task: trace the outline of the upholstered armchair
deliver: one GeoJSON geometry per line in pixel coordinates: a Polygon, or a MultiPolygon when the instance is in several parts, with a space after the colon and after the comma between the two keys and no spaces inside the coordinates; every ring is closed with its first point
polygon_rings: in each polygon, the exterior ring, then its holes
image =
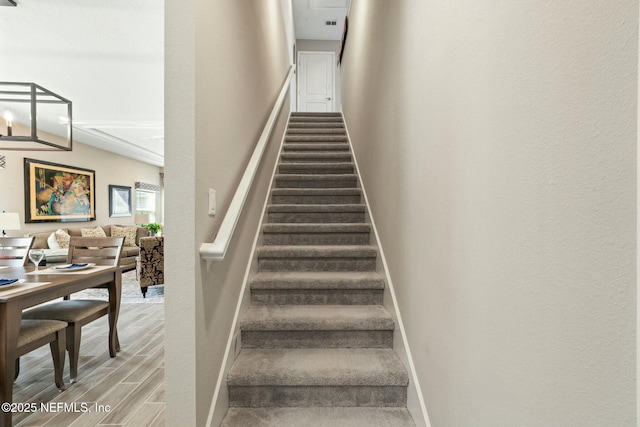
{"type": "Polygon", "coordinates": [[[157,236],[151,237],[144,237],[140,239],[139,281],[143,297],[146,297],[147,287],[154,285],[164,284],[164,237],[157,236]]]}

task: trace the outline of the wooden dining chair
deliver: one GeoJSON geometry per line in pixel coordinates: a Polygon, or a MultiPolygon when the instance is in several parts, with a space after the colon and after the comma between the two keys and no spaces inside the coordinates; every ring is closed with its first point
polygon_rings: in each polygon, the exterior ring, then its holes
{"type": "Polygon", "coordinates": [[[39,320],[22,320],[21,322],[17,348],[17,356],[15,360],[15,373],[14,378],[17,379],[20,371],[20,357],[49,343],[54,366],[54,378],[56,386],[62,391],[65,387],[63,376],[66,342],[65,335],[65,331],[68,325],[65,321],[37,319],[39,320]]]}
{"type": "MultiPolygon", "coordinates": [[[[109,314],[109,301],[90,299],[68,299],[38,306],[23,312],[23,319],[50,319],[63,321],[68,323],[66,335],[66,346],[69,354],[70,372],[70,382],[74,383],[77,378],[77,369],[81,337],[81,327],[101,317],[109,314]]],[[[95,238],[91,237],[77,237],[71,236],[67,263],[93,263],[100,265],[118,266],[124,241],[124,237],[95,238]]]]}
{"type": "Polygon", "coordinates": [[[34,241],[34,237],[20,237],[16,238],[12,237],[0,237],[0,266],[26,266],[29,260],[28,255],[34,241]]]}

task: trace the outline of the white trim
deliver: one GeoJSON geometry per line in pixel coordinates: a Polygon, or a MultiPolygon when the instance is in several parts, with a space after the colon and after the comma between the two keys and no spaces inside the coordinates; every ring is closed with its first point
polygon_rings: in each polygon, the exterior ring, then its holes
{"type": "MultiPolygon", "coordinates": [[[[361,174],[359,168],[354,149],[349,133],[346,120],[343,113],[342,114],[344,125],[349,145],[352,153],[352,157],[360,184],[365,205],[369,214],[369,218],[376,242],[378,247],[380,259],[383,267],[387,287],[392,300],[393,314],[397,323],[397,329],[400,333],[403,348],[406,358],[405,363],[411,378],[409,385],[407,406],[417,426],[431,427],[426,407],[408,343],[406,333],[400,313],[394,288],[387,264],[386,259],[370,207],[361,174]],[[412,410],[409,404],[410,393],[412,390],[415,394],[419,405],[419,414],[416,414],[416,409],[412,410]],[[422,419],[417,418],[416,415],[421,415],[422,419]]],[[[402,354],[399,354],[403,360],[402,354]]]]}
{"type": "MultiPolygon", "coordinates": [[[[226,377],[231,365],[235,361],[234,338],[240,331],[238,325],[238,320],[242,311],[244,296],[247,290],[247,285],[251,271],[252,264],[256,255],[256,249],[260,236],[272,190],[276,173],[278,169],[278,165],[286,135],[286,130],[283,134],[268,188],[262,210],[261,219],[258,225],[251,251],[252,256],[248,262],[240,291],[232,324],[230,330],[224,356],[219,373],[207,420],[206,426],[212,427],[214,412],[222,387],[226,385],[226,377]],[[232,353],[234,357],[231,357],[232,353]]],[[[285,131],[289,126],[290,114],[285,125],[285,131]]]]}
{"type": "Polygon", "coordinates": [[[157,166],[164,167],[164,154],[158,154],[158,153],[98,130],[97,129],[77,127],[74,126],[74,131],[76,136],[84,134],[82,141],[76,140],[77,142],[127,157],[130,157],[139,161],[157,166]],[[105,145],[106,140],[109,144],[105,145]]]}
{"type": "Polygon", "coordinates": [[[213,242],[211,243],[203,243],[200,248],[200,257],[207,262],[207,268],[211,261],[220,261],[225,258],[228,248],[243,208],[257,170],[261,162],[262,156],[288,91],[289,86],[295,65],[292,65],[290,68],[276,102],[260,137],[249,162],[222,222],[222,224],[213,242]]]}
{"type": "MultiPolygon", "coordinates": [[[[640,282],[638,278],[640,278],[640,217],[637,212],[640,212],[640,187],[636,186],[636,244],[635,248],[636,254],[636,372],[640,372],[640,334],[637,333],[640,329],[640,282]]],[[[638,134],[636,134],[636,183],[640,182],[640,150],[637,149],[640,147],[640,142],[638,134]]],[[[636,375],[636,403],[640,397],[640,376],[636,375]]],[[[636,99],[640,99],[640,79],[636,79],[638,83],[636,95],[636,99]]],[[[636,404],[636,419],[640,422],[640,405],[636,404]]],[[[637,109],[637,129],[640,129],[640,109],[637,109]]],[[[640,56],[638,59],[638,67],[640,67],[640,56]]],[[[640,44],[640,35],[637,42],[640,44]]]]}
{"type": "MultiPolygon", "coordinates": [[[[329,112],[339,112],[336,107],[336,66],[335,68],[336,60],[336,53],[333,51],[297,51],[296,65],[300,65],[300,55],[303,54],[330,54],[332,58],[331,59],[332,84],[331,103],[331,107],[329,112]]],[[[301,111],[299,103],[300,103],[299,82],[299,72],[296,72],[296,85],[297,89],[296,98],[296,111],[301,111]]]]}

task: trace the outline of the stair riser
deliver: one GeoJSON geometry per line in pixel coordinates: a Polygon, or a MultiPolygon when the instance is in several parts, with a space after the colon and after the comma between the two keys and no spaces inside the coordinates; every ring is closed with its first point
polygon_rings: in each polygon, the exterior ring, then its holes
{"type": "Polygon", "coordinates": [[[313,152],[322,151],[345,152],[349,152],[349,145],[342,143],[331,143],[327,144],[323,143],[313,144],[298,144],[288,143],[283,145],[284,152],[304,152],[309,151],[313,152]]]}
{"type": "Polygon", "coordinates": [[[357,188],[357,178],[346,178],[324,179],[319,180],[309,179],[291,179],[280,177],[282,178],[276,178],[275,187],[278,188],[357,188]]]}
{"type": "Polygon", "coordinates": [[[326,407],[334,406],[349,407],[401,407],[406,406],[407,387],[394,386],[264,386],[229,386],[229,406],[234,407],[326,407]]]}
{"type": "Polygon", "coordinates": [[[279,212],[273,212],[268,214],[268,221],[271,223],[293,223],[297,224],[304,223],[363,223],[365,217],[364,212],[355,212],[351,213],[347,212],[329,213],[317,212],[319,213],[279,212]]]}
{"type": "Polygon", "coordinates": [[[342,117],[316,117],[308,116],[304,117],[304,116],[300,117],[292,116],[290,119],[290,124],[299,123],[343,123],[342,117]]]}
{"type": "Polygon", "coordinates": [[[376,265],[376,258],[310,258],[258,258],[258,270],[261,271],[375,271],[376,265]]]}
{"type": "Polygon", "coordinates": [[[342,114],[339,112],[292,112],[291,114],[291,118],[299,118],[304,117],[321,118],[332,117],[342,118],[342,114]]]}
{"type": "Polygon", "coordinates": [[[230,408],[220,427],[299,427],[304,426],[319,427],[417,427],[407,408],[359,408],[355,407],[347,408],[230,408]]]}
{"type": "Polygon", "coordinates": [[[345,135],[345,131],[344,128],[335,129],[327,128],[291,128],[287,130],[287,135],[328,135],[326,134],[335,135],[345,135]]]}
{"type": "Polygon", "coordinates": [[[253,289],[251,292],[251,303],[255,305],[382,305],[384,292],[382,289],[279,289],[253,289]]]}
{"type": "Polygon", "coordinates": [[[329,122],[325,121],[323,122],[294,121],[289,123],[289,129],[306,128],[339,128],[344,130],[344,124],[340,121],[329,122]]]}
{"type": "Polygon", "coordinates": [[[326,196],[316,196],[308,195],[310,196],[303,195],[299,196],[283,195],[272,195],[272,204],[357,204],[361,203],[361,195],[348,195],[340,196],[336,195],[326,196]]]}
{"type": "Polygon", "coordinates": [[[360,331],[246,331],[242,330],[242,348],[391,348],[393,344],[393,331],[388,330],[360,331]]]}
{"type": "Polygon", "coordinates": [[[281,157],[281,163],[315,163],[320,162],[343,163],[352,163],[352,156],[348,153],[344,153],[340,156],[314,156],[315,153],[307,152],[309,153],[301,153],[300,155],[296,154],[295,156],[289,155],[292,153],[284,153],[281,157]]]}
{"type": "Polygon", "coordinates": [[[367,245],[369,242],[369,232],[363,233],[263,233],[263,244],[266,245],[367,245]]]}
{"type": "Polygon", "coordinates": [[[290,135],[285,137],[285,143],[347,143],[348,141],[346,136],[332,135],[323,135],[319,136],[307,135],[290,135]]]}

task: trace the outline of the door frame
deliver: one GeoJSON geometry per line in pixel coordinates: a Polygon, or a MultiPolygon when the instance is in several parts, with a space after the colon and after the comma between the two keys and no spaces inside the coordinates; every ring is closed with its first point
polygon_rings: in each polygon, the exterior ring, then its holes
{"type": "MultiPolygon", "coordinates": [[[[296,110],[301,112],[300,105],[300,86],[299,82],[300,70],[300,60],[301,54],[331,54],[331,64],[335,66],[336,59],[336,55],[335,51],[310,51],[306,50],[304,51],[298,51],[296,59],[296,85],[297,89],[296,94],[296,110]]],[[[331,70],[332,75],[331,102],[331,107],[330,112],[336,112],[336,101],[335,97],[336,91],[336,67],[332,65],[331,70]]]]}

